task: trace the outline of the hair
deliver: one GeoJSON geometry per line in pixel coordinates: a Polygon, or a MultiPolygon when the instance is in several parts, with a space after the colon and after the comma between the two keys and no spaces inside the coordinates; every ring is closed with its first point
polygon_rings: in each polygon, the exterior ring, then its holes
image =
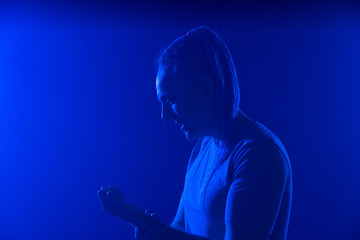
{"type": "Polygon", "coordinates": [[[161,51],[159,56],[155,59],[155,65],[157,69],[162,66],[166,66],[171,60],[178,59],[184,59],[195,54],[200,53],[203,57],[205,64],[209,65],[210,72],[209,74],[213,77],[215,84],[215,103],[216,119],[218,126],[218,134],[228,134],[229,127],[232,123],[232,121],[238,114],[240,102],[240,91],[238,79],[234,64],[230,53],[225,43],[216,32],[205,26],[201,26],[194,28],[185,34],[179,37],[174,41],[165,49],[161,51]]]}

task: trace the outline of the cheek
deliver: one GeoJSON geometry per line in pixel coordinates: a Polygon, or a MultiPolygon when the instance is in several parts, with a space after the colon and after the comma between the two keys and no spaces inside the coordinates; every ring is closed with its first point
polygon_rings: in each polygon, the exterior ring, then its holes
{"type": "Polygon", "coordinates": [[[209,104],[205,102],[197,96],[192,96],[189,94],[176,104],[172,106],[172,108],[174,112],[179,118],[189,125],[194,127],[198,127],[204,125],[209,120],[210,116],[208,116],[209,104]]]}
{"type": "Polygon", "coordinates": [[[206,107],[205,109],[202,103],[198,101],[190,101],[192,102],[188,102],[186,112],[188,116],[188,118],[192,120],[196,125],[202,124],[203,120],[206,118],[205,113],[206,107]]]}
{"type": "Polygon", "coordinates": [[[172,106],[172,108],[173,112],[178,116],[183,123],[187,123],[188,124],[193,125],[194,119],[195,117],[196,119],[196,112],[194,106],[193,108],[193,104],[189,104],[185,102],[180,102],[172,106]]]}

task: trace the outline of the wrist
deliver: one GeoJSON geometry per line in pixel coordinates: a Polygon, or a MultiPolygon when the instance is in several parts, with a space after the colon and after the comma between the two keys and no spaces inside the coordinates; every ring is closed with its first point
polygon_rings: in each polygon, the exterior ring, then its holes
{"type": "Polygon", "coordinates": [[[154,213],[149,209],[145,211],[145,215],[142,219],[142,221],[140,221],[136,224],[135,229],[135,233],[136,239],[153,239],[151,240],[158,239],[170,239],[171,235],[173,235],[173,229],[167,224],[163,222],[157,218],[155,213],[154,213]]]}
{"type": "Polygon", "coordinates": [[[137,228],[141,228],[149,223],[151,219],[152,218],[145,213],[143,212],[139,214],[138,214],[135,216],[133,218],[129,223],[134,227],[137,228]]]}

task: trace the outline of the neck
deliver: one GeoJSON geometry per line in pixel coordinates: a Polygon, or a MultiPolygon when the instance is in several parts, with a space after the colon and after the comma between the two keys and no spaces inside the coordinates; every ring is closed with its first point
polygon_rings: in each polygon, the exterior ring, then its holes
{"type": "Polygon", "coordinates": [[[220,140],[219,141],[219,146],[231,144],[233,139],[244,131],[248,125],[248,124],[252,122],[253,120],[248,117],[243,111],[239,109],[239,111],[236,117],[230,122],[229,126],[225,126],[227,131],[222,131],[219,138],[217,134],[213,134],[212,138],[220,140]]]}

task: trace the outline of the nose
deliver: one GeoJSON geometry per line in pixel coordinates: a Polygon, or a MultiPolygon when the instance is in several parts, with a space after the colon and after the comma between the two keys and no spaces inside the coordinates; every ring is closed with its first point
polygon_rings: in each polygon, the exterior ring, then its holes
{"type": "Polygon", "coordinates": [[[162,106],[161,113],[161,117],[163,121],[172,120],[174,120],[174,115],[175,115],[171,107],[167,106],[164,103],[162,106]]]}

